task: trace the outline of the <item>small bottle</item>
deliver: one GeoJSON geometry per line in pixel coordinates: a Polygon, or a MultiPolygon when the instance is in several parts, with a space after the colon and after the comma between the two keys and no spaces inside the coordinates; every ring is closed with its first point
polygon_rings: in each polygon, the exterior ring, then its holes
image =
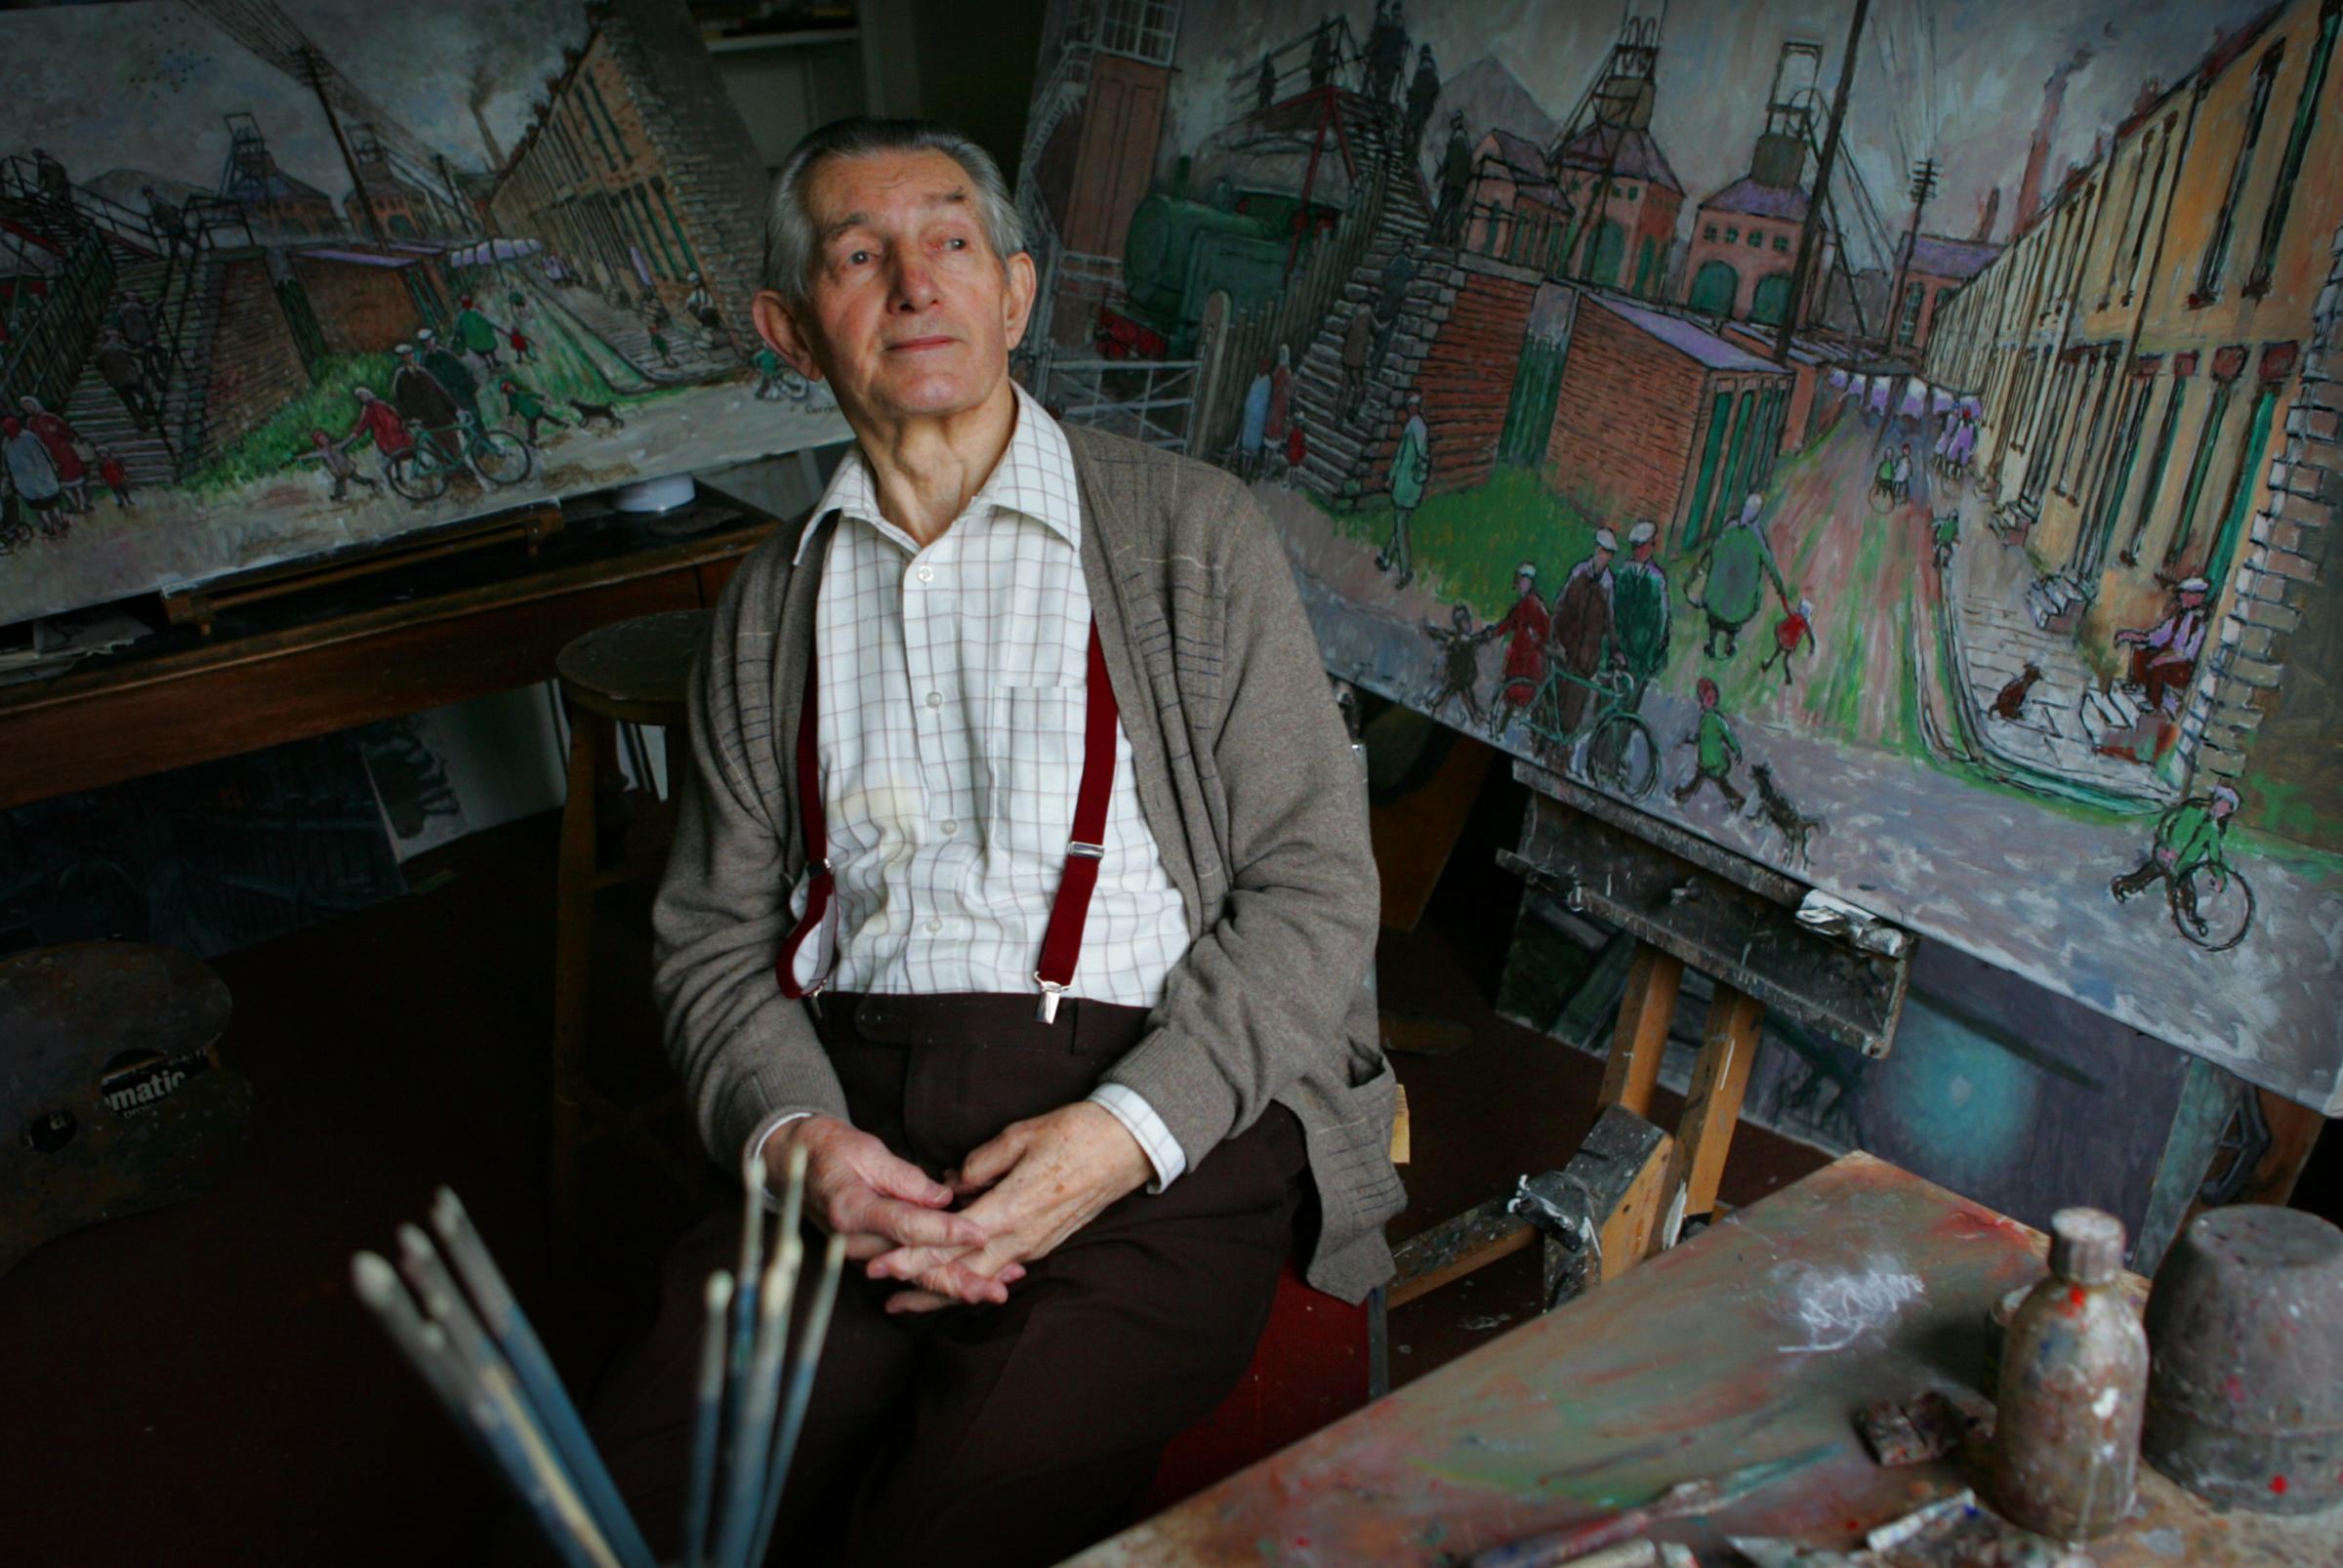
{"type": "Polygon", "coordinates": [[[1991,1483],[1995,1502],[2009,1520],[2066,1543],[2087,1540],[2113,1529],[2129,1511],[2133,1499],[2150,1353],[2142,1324],[2119,1288],[2124,1246],[2122,1223],[2112,1215],[2085,1208],[2069,1208],[2052,1217],[2051,1274],[2029,1294],[2011,1324],[2001,1362],[1991,1483]]]}

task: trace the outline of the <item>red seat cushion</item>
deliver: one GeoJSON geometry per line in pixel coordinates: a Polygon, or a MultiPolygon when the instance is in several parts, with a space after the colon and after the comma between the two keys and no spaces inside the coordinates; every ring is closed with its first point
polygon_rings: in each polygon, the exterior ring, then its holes
{"type": "Polygon", "coordinates": [[[1370,1395],[1370,1306],[1351,1305],[1308,1286],[1291,1259],[1281,1276],[1268,1323],[1251,1364],[1234,1391],[1214,1412],[1177,1436],[1164,1454],[1143,1507],[1149,1515],[1188,1497],[1365,1405],[1370,1395]]]}

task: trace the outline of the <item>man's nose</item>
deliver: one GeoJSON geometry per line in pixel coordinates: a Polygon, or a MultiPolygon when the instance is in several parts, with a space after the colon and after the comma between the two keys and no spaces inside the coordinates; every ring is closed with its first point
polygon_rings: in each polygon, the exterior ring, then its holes
{"type": "Polygon", "coordinates": [[[905,312],[916,312],[932,304],[936,294],[933,270],[925,257],[909,250],[897,252],[894,265],[894,305],[905,312]]]}

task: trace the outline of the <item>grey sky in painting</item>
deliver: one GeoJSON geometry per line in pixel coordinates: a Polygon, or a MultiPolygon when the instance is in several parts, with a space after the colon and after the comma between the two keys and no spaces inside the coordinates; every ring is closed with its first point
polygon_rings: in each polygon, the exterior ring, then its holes
{"type": "MultiPolygon", "coordinates": [[[[184,0],[140,0],[136,2],[0,11],[0,154],[42,145],[81,181],[120,168],[140,169],[211,189],[218,186],[228,143],[222,116],[240,109],[255,112],[281,168],[341,201],[351,185],[314,96],[184,0]]],[[[495,4],[456,5],[370,0],[285,0],[280,8],[349,80],[460,168],[480,168],[487,161],[469,103],[476,78],[486,84],[483,110],[493,132],[507,147],[519,134],[529,96],[559,64],[559,49],[586,38],[582,0],[495,0],[495,4]]]]}
{"type": "MultiPolygon", "coordinates": [[[[1989,187],[2004,186],[1995,238],[2007,238],[2026,156],[2051,70],[2088,51],[2089,61],[2072,72],[2044,184],[2051,185],[2128,110],[2145,77],[2175,81],[2199,59],[2215,35],[2266,9],[2261,0],[1873,0],[1850,99],[1848,144],[1888,224],[1900,229],[1910,217],[1908,160],[1934,153],[1946,172],[1926,227],[1965,236],[1989,187]]],[[[1672,0],[1665,8],[1654,132],[1694,203],[1747,172],[1781,43],[1798,37],[1824,44],[1820,90],[1826,103],[1839,71],[1854,0],[1672,0]]],[[[1622,6],[1579,0],[1417,0],[1404,8],[1413,37],[1432,44],[1443,78],[1452,78],[1485,56],[1501,61],[1556,121],[1568,119],[1619,33],[1622,6]]],[[[1372,20],[1371,0],[1249,0],[1242,4],[1190,2],[1177,62],[1189,75],[1174,92],[1176,121],[1166,138],[1169,152],[1191,151],[1236,106],[1221,88],[1232,76],[1256,70],[1261,52],[1304,32],[1319,16],[1340,10],[1362,38],[1372,20]]]]}

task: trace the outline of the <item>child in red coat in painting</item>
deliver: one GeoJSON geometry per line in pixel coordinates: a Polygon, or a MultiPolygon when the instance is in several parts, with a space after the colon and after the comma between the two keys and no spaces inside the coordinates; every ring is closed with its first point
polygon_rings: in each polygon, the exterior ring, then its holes
{"type": "Polygon", "coordinates": [[[1786,686],[1792,683],[1792,659],[1802,641],[1811,652],[1817,645],[1811,623],[1813,606],[1810,599],[1801,598],[1795,608],[1783,616],[1775,626],[1775,646],[1760,665],[1760,674],[1766,673],[1779,658],[1781,662],[1786,686]]]}

